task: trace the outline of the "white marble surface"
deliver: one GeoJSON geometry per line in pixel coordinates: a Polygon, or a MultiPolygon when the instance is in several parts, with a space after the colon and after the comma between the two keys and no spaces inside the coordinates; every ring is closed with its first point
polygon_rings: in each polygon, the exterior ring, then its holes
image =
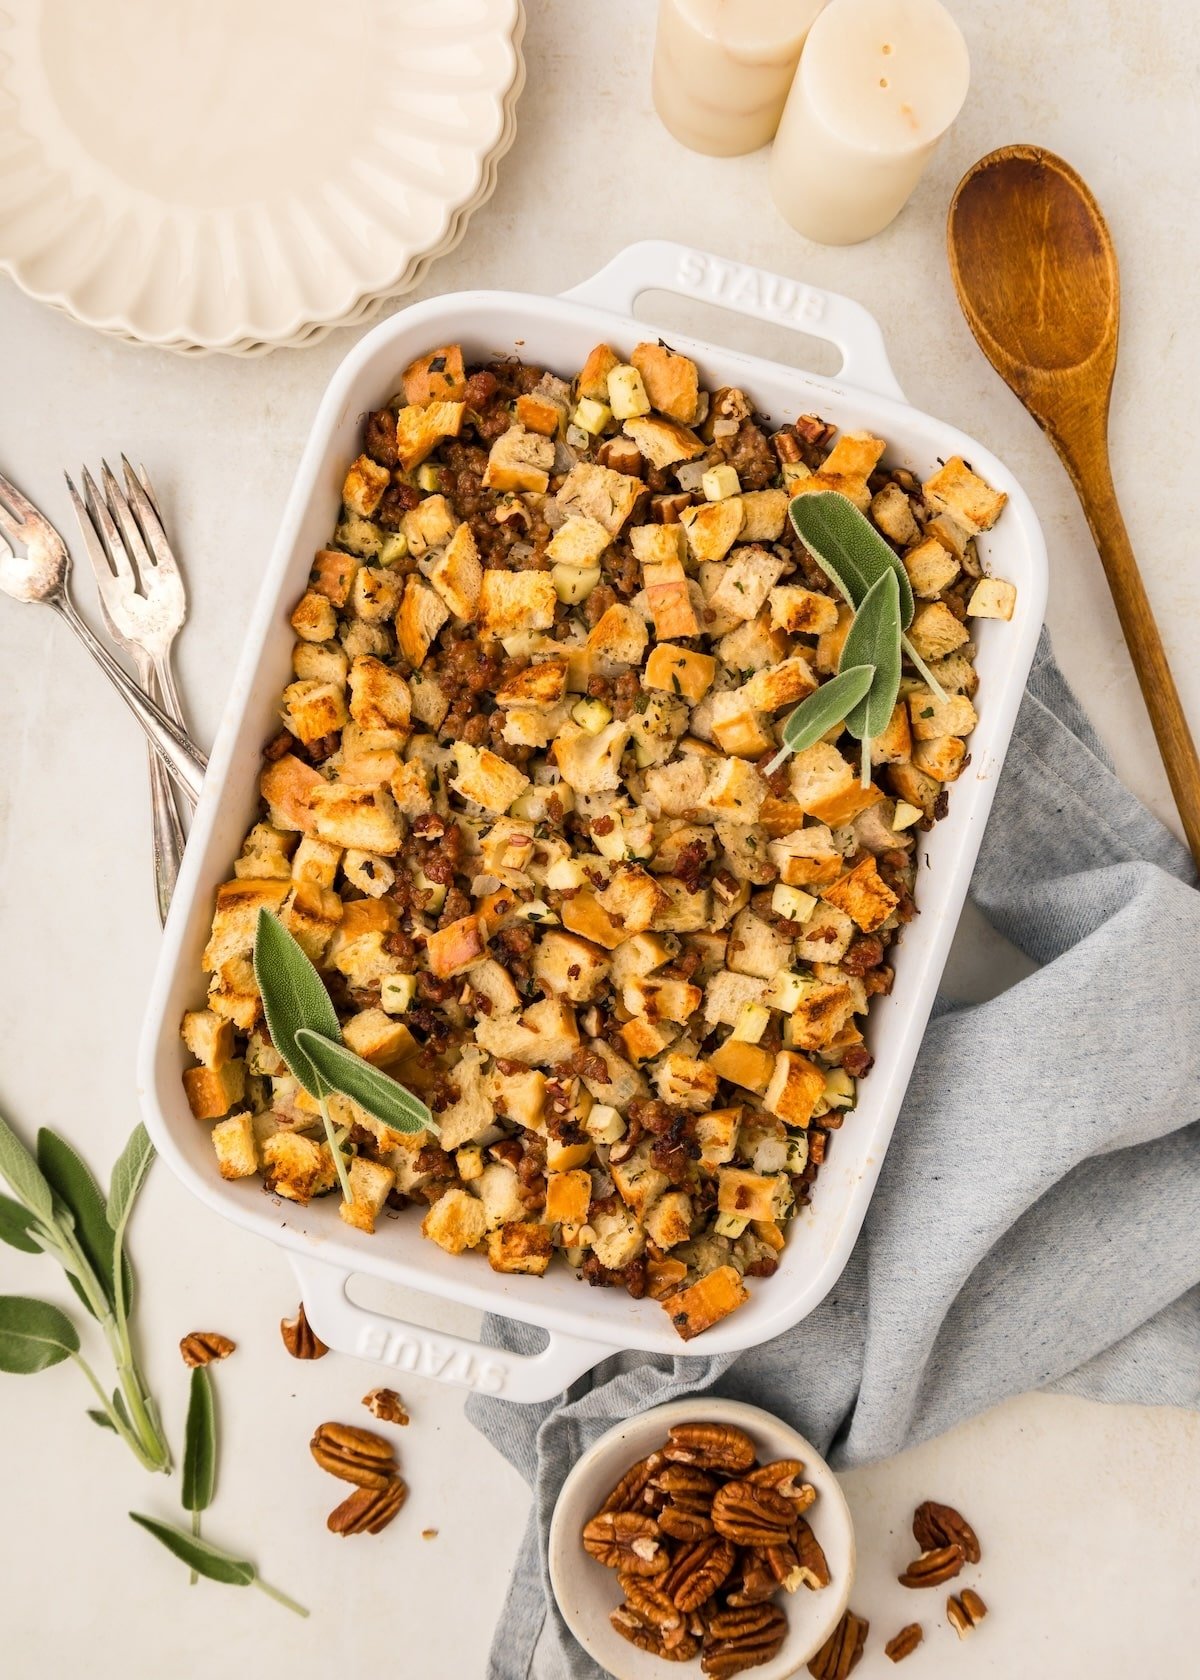
{"type": "MultiPolygon", "coordinates": [[[[1172,823],[1163,775],[1084,522],[1048,445],[980,358],[954,305],[941,242],[947,196],[966,164],[997,143],[1034,139],[1064,153],[1092,183],[1112,223],[1124,273],[1124,332],[1113,427],[1116,480],[1187,706],[1200,719],[1200,580],[1194,552],[1190,450],[1198,344],[1192,293],[1200,246],[1193,215],[1199,14],[1184,0],[958,3],[975,65],[975,88],[960,123],[902,220],[867,247],[815,249],[779,223],[767,198],[765,156],[718,162],[685,154],[658,128],[648,100],[649,0],[531,1],[520,132],[491,203],[425,291],[487,285],[551,292],[579,280],[625,242],[652,235],[680,238],[854,295],[883,321],[897,374],[912,399],[986,439],[1026,483],[1045,526],[1052,557],[1050,620],[1060,653],[1128,782],[1172,823]]],[[[274,1328],[295,1297],[285,1260],[212,1217],[156,1168],[135,1228],[147,1363],[178,1440],[187,1384],[174,1345],[189,1328],[219,1327],[242,1345],[216,1376],[225,1438],[218,1503],[206,1521],[213,1538],[249,1549],[268,1575],[314,1608],[302,1624],[254,1593],[185,1584],[182,1571],[125,1520],[130,1507],[172,1515],[175,1487],[150,1480],[83,1419],[84,1392],[71,1370],[0,1382],[0,1573],[6,1673],[20,1680],[94,1675],[197,1680],[232,1660],[269,1680],[389,1668],[426,1680],[480,1677],[527,1501],[518,1477],[463,1423],[459,1394],[414,1380],[405,1386],[414,1424],[399,1438],[411,1505],[385,1537],[341,1543],[323,1533],[334,1487],[310,1464],[306,1438],[323,1417],[354,1421],[373,1370],[339,1358],[304,1367],[286,1359],[274,1328]]],[[[864,1564],[855,1602],[875,1625],[864,1677],[890,1672],[880,1645],[904,1620],[922,1615],[928,1635],[914,1674],[1186,1674],[1192,1661],[1183,1604],[1197,1589],[1200,1429],[1191,1415],[1039,1397],[1015,1401],[937,1443],[847,1478],[864,1564]],[[962,1502],[985,1539],[980,1585],[994,1615],[963,1649],[940,1622],[941,1594],[907,1595],[891,1579],[908,1554],[905,1526],[914,1501],[932,1495],[962,1502]]],[[[0,602],[0,890],[4,1107],[28,1135],[43,1120],[63,1128],[104,1172],[134,1121],[132,1063],[141,1004],[159,941],[151,902],[145,774],[140,744],[96,675],[50,616],[0,602]]],[[[355,335],[256,362],[183,361],[97,338],[0,286],[0,465],[68,528],[60,470],[124,448],[151,467],[187,565],[193,615],[179,648],[180,677],[198,738],[211,740],[245,619],[304,434],[327,375],[355,335]]],[[[0,1249],[0,1291],[65,1295],[50,1264],[0,1249]]],[[[798,351],[785,334],[713,313],[704,330],[786,360],[798,351]]],[[[989,942],[969,919],[954,962],[954,987],[973,993],[991,966],[989,942]]],[[[668,328],[684,314],[674,302],[653,315],[668,328]]]]}

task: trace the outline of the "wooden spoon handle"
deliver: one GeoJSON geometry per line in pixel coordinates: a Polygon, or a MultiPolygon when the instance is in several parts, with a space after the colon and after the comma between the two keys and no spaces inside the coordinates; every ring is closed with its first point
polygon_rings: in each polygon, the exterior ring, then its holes
{"type": "Polygon", "coordinates": [[[1105,444],[1075,451],[1062,438],[1053,438],[1076,487],[1104,569],[1192,855],[1200,868],[1200,761],[1119,507],[1105,444]]]}

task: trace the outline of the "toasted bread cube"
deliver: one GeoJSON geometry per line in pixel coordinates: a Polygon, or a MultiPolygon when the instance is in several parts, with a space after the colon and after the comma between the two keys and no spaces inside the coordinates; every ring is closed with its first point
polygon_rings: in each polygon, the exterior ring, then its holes
{"type": "Polygon", "coordinates": [[[402,468],[409,470],[423,462],[445,437],[458,437],[461,428],[465,405],[460,401],[434,401],[424,405],[408,405],[398,411],[397,418],[397,454],[402,468]]]}
{"type": "Polygon", "coordinates": [[[743,689],[720,692],[712,696],[710,719],[711,734],[725,753],[756,760],[775,746],[774,738],[765,719],[747,703],[743,689]]]}
{"type": "Polygon", "coordinates": [[[350,715],[362,729],[408,732],[411,721],[411,692],[407,683],[397,671],[373,656],[365,655],[354,660],[350,668],[350,715]]]}
{"type": "Polygon", "coordinates": [[[378,524],[349,512],[335,530],[334,541],[338,548],[346,550],[363,559],[376,558],[382,551],[385,533],[378,524]]]}
{"type": "Polygon", "coordinates": [[[566,1144],[553,1138],[548,1138],[546,1148],[546,1164],[549,1171],[557,1172],[574,1170],[584,1166],[592,1157],[594,1150],[593,1144],[589,1139],[578,1143],[566,1144]]]}
{"type": "Polygon", "coordinates": [[[780,879],[789,886],[807,886],[829,882],[836,879],[841,869],[841,854],[833,843],[830,828],[823,823],[795,829],[792,833],[768,843],[768,855],[779,871],[780,879]]]}
{"type": "Polygon", "coordinates": [[[942,601],[936,601],[917,609],[908,632],[909,638],[923,660],[936,660],[954,651],[969,639],[969,632],[942,601]]]}
{"type": "Polygon", "coordinates": [[[769,982],[780,970],[789,967],[791,956],[791,942],[776,932],[775,928],[748,907],[738,913],[732,924],[726,960],[729,969],[734,973],[755,976],[769,982]]]}
{"type": "Polygon", "coordinates": [[[348,720],[344,689],[339,685],[309,681],[291,683],[283,692],[284,710],[282,715],[290,733],[302,742],[308,744],[340,731],[348,720]]]}
{"type": "Polygon", "coordinates": [[[395,1183],[395,1171],[381,1163],[357,1156],[349,1165],[348,1173],[352,1195],[350,1203],[343,1200],[339,1207],[340,1216],[347,1223],[369,1234],[374,1232],[376,1218],[382,1210],[395,1183]]]}
{"type": "Polygon", "coordinates": [[[549,658],[530,665],[507,680],[496,693],[497,704],[502,707],[529,706],[538,709],[549,709],[557,706],[566,693],[568,666],[567,660],[562,658],[549,658]]]}
{"type": "Polygon", "coordinates": [[[774,1060],[770,1052],[758,1045],[732,1039],[728,1039],[707,1057],[709,1066],[723,1079],[760,1095],[766,1090],[774,1067],[774,1060]]]}
{"type": "MultiPolygon", "coordinates": [[[[789,1125],[806,1129],[817,1103],[824,1093],[825,1075],[822,1069],[802,1055],[783,1049],[777,1054],[771,1079],[763,1098],[764,1108],[789,1125]]],[[[772,1217],[769,1212],[765,1214],[756,1212],[753,1217],[772,1217]]]]}
{"type": "Polygon", "coordinates": [[[482,1203],[467,1190],[453,1188],[440,1197],[431,1207],[421,1225],[422,1234],[436,1243],[448,1253],[458,1255],[476,1246],[484,1239],[487,1229],[486,1214],[482,1203]]]}
{"type": "Polygon", "coordinates": [[[607,377],[607,400],[614,417],[622,420],[648,414],[652,407],[640,373],[634,365],[618,363],[615,367],[611,368],[607,377]]]}
{"type": "Polygon", "coordinates": [[[296,881],[308,882],[323,888],[332,888],[343,854],[343,848],[328,843],[313,836],[305,836],[297,848],[292,861],[292,875],[296,881]]]}
{"type": "Polygon", "coordinates": [[[700,1005],[704,994],[699,987],[678,979],[632,978],[621,990],[622,1002],[632,1015],[640,1015],[651,1021],[656,1020],[685,1024],[700,1005]]]}
{"type": "Polygon", "coordinates": [[[516,404],[516,419],[528,431],[551,438],[556,436],[564,414],[562,409],[547,396],[536,391],[519,395],[516,404]]]}
{"type": "Polygon", "coordinates": [[[656,638],[660,640],[691,637],[699,634],[699,625],[692,602],[688,581],[680,561],[644,566],[646,604],[653,621],[656,638]]]}
{"type": "Polygon", "coordinates": [[[452,615],[461,620],[473,620],[478,610],[483,573],[474,536],[469,525],[464,521],[458,525],[447,547],[435,559],[429,569],[429,579],[452,615]]]}
{"type": "Polygon", "coordinates": [[[336,612],[332,603],[326,595],[311,589],[298,602],[290,617],[291,626],[302,640],[313,642],[326,642],[334,636],[337,626],[336,612]]]}
{"type": "Polygon", "coordinates": [[[838,624],[838,602],[832,597],[795,585],[780,585],[773,588],[769,595],[771,623],[775,628],[798,634],[821,635],[836,629],[838,624]]]}
{"type": "Polygon", "coordinates": [[[643,1220],[649,1209],[667,1189],[670,1181],[650,1160],[648,1141],[641,1143],[627,1159],[619,1163],[610,1163],[610,1172],[621,1199],[638,1220],[643,1220]]]}
{"type": "Polygon", "coordinates": [[[706,1061],[678,1052],[669,1052],[660,1062],[654,1072],[654,1082],[660,1098],[667,1103],[695,1112],[709,1109],[717,1091],[719,1075],[706,1061]]]}
{"type": "Polygon", "coordinates": [[[490,639],[500,639],[522,631],[545,630],[553,625],[557,597],[550,573],[530,571],[517,573],[488,569],[483,572],[479,607],[481,636],[490,639]]]}
{"type": "Polygon", "coordinates": [[[211,1134],[220,1175],[223,1179],[232,1180],[252,1176],[257,1173],[259,1165],[257,1145],[251,1113],[244,1111],[219,1121],[214,1127],[211,1134]]]}
{"type": "Polygon", "coordinates": [[[919,598],[935,598],[959,576],[960,564],[935,537],[926,537],[903,553],[902,559],[914,595],[919,598]]]}
{"type": "Polygon", "coordinates": [[[962,770],[966,751],[966,744],[962,739],[954,736],[942,736],[937,738],[918,742],[914,747],[912,757],[914,765],[925,774],[942,783],[956,780],[962,770]]]}
{"type": "Polygon", "coordinates": [[[372,1007],[360,1011],[343,1022],[343,1037],[346,1045],[357,1055],[377,1066],[385,1066],[402,1058],[413,1050],[415,1041],[407,1026],[380,1009],[372,1007]]]}
{"type": "Polygon", "coordinates": [[[664,1194],[649,1210],[645,1221],[648,1238],[660,1249],[666,1250],[688,1240],[691,1234],[692,1204],[689,1195],[683,1190],[672,1190],[664,1194]]]}
{"type": "Polygon", "coordinates": [[[698,1117],[695,1123],[695,1135],[701,1151],[699,1164],[709,1171],[731,1160],[736,1152],[743,1109],[739,1106],[710,1111],[698,1117]]]}
{"type": "Polygon", "coordinates": [[[281,912],[280,919],[314,964],[321,964],[344,912],[341,898],[331,889],[310,881],[297,880],[281,912]]]}
{"type": "Polygon", "coordinates": [[[564,927],[606,950],[613,950],[629,937],[629,929],[615,923],[599,903],[594,892],[581,891],[563,902],[560,914],[564,927]]]}
{"type": "Polygon", "coordinates": [[[395,805],[389,792],[384,787],[364,787],[346,783],[322,783],[312,791],[311,802],[317,837],[333,844],[394,856],[400,849],[403,838],[395,805]]]}
{"type": "Polygon", "coordinates": [[[392,479],[388,468],[379,465],[363,453],[352,464],[343,483],[342,498],[344,505],[354,513],[370,519],[392,479]]]}
{"type": "Polygon", "coordinates": [[[643,566],[658,565],[682,565],[687,553],[687,545],[683,526],[675,521],[662,524],[656,523],[631,527],[629,534],[630,543],[635,556],[643,566]]]}
{"type": "Polygon", "coordinates": [[[779,1180],[776,1176],[724,1165],[718,1172],[718,1210],[722,1213],[744,1216],[747,1220],[772,1220],[778,1212],[779,1180]]]}
{"type": "Polygon", "coordinates": [[[732,757],[725,759],[708,761],[709,769],[700,799],[693,802],[700,808],[738,824],[756,823],[767,792],[766,784],[757,770],[743,758],[732,757]]]}
{"type": "Polygon", "coordinates": [[[388,567],[364,566],[359,569],[354,582],[350,611],[363,622],[374,625],[384,625],[394,617],[402,594],[402,580],[388,567]]]}
{"type": "Polygon", "coordinates": [[[789,496],[785,489],[769,488],[757,491],[742,492],[743,520],[738,540],[745,543],[774,542],[780,540],[785,526],[789,496]]]}
{"type": "Polygon", "coordinates": [[[412,761],[400,765],[391,776],[389,786],[398,811],[410,819],[428,813],[432,808],[432,798],[429,788],[427,774],[421,762],[412,761]]]}
{"type": "Polygon", "coordinates": [[[497,1272],[541,1276],[547,1271],[553,1252],[552,1234],[546,1225],[526,1220],[507,1223],[489,1232],[487,1239],[487,1253],[490,1266],[497,1272]]]}
{"type": "Polygon", "coordinates": [[[485,1017],[477,1021],[474,1034],[478,1045],[496,1057],[538,1066],[552,1066],[570,1057],[579,1046],[579,1035],[573,1009],[559,998],[547,998],[533,1005],[520,1017],[485,1017]]]}
{"type": "Polygon", "coordinates": [[[755,975],[720,969],[708,979],[704,994],[704,1019],[709,1027],[721,1024],[733,1027],[745,1005],[760,1003],[766,991],[767,981],[755,975]]]}
{"type": "Polygon", "coordinates": [[[881,796],[876,787],[861,788],[858,772],[835,747],[825,742],[818,742],[793,757],[789,770],[789,783],[793,799],[806,813],[820,821],[836,826],[847,823],[881,796]]]}
{"type": "Polygon", "coordinates": [[[802,935],[793,948],[796,960],[809,963],[837,964],[845,954],[855,933],[855,924],[849,915],[836,904],[822,902],[806,921],[802,935]]]}
{"type": "Polygon", "coordinates": [[[387,860],[373,853],[360,849],[350,849],[345,852],[343,867],[346,880],[358,890],[371,897],[381,897],[391,889],[396,879],[395,869],[387,860]]]}
{"type": "Polygon", "coordinates": [[[991,527],[999,516],[1008,498],[1006,494],[994,490],[968,467],[961,457],[954,456],[922,485],[926,499],[933,508],[949,514],[955,521],[972,535],[977,535],[991,527]]]}
{"type": "Polygon", "coordinates": [[[979,719],[969,698],[962,694],[951,694],[941,701],[925,686],[911,692],[908,699],[913,737],[919,741],[929,741],[945,735],[966,735],[972,732],[979,719]]]}
{"type": "Polygon", "coordinates": [[[819,634],[814,663],[817,670],[825,674],[837,673],[843,647],[854,616],[853,609],[844,603],[839,603],[837,611],[837,624],[831,629],[819,634]]]}
{"type": "Polygon", "coordinates": [[[902,547],[907,547],[918,539],[920,532],[909,497],[899,484],[888,483],[872,497],[870,509],[871,517],[878,528],[892,541],[902,547]]]}
{"type": "Polygon", "coordinates": [[[827,1048],[855,1013],[856,999],[849,985],[832,983],[817,983],[803,987],[799,1001],[790,1016],[788,1043],[802,1050],[813,1051],[827,1048]]]}
{"type": "Polygon", "coordinates": [[[936,802],[942,792],[941,784],[912,762],[890,765],[887,774],[889,784],[895,794],[903,801],[918,808],[925,819],[930,821],[934,816],[936,802]]]}
{"type": "Polygon", "coordinates": [[[682,461],[689,461],[704,453],[706,444],[687,427],[672,420],[646,414],[639,418],[625,418],[623,433],[636,444],[639,451],[652,466],[660,470],[682,461]]]}
{"type": "Polygon", "coordinates": [[[546,1077],[538,1068],[526,1068],[517,1073],[505,1074],[494,1068],[486,1078],[487,1091],[496,1113],[530,1130],[541,1131],[543,1123],[546,1077]]]}
{"type": "Polygon", "coordinates": [[[797,654],[770,668],[758,672],[737,691],[748,705],[759,711],[768,712],[792,705],[814,691],[818,686],[818,681],[805,657],[797,654]]]}
{"type": "Polygon", "coordinates": [[[530,431],[519,423],[513,425],[492,444],[483,478],[484,488],[542,493],[546,491],[554,459],[554,444],[551,439],[530,431]]]}
{"type": "Polygon", "coordinates": [[[871,765],[902,762],[911,757],[912,736],[907,705],[899,700],[894,708],[888,725],[883,734],[873,739],[871,745],[871,765]]]}
{"type": "Polygon", "coordinates": [[[466,379],[461,346],[447,344],[415,360],[406,367],[402,376],[402,385],[406,404],[423,405],[436,401],[462,401],[466,392],[466,379]]]}
{"type": "Polygon", "coordinates": [[[614,922],[623,927],[627,935],[638,933],[651,926],[657,914],[665,908],[665,896],[654,877],[641,868],[633,865],[623,865],[615,870],[609,883],[597,896],[599,905],[614,922]]]}
{"type": "MultiPolygon", "coordinates": [[[[744,508],[741,498],[732,498],[718,502],[706,502],[682,509],[680,518],[691,554],[696,560],[707,561],[723,560],[738,537],[745,517],[744,508]]],[[[740,613],[738,617],[752,617],[753,613],[740,613]]]]}
{"type": "Polygon", "coordinates": [[[194,1117],[198,1119],[217,1119],[227,1114],[232,1107],[243,1100],[245,1085],[245,1062],[240,1059],[227,1059],[218,1068],[196,1067],[187,1069],[183,1076],[185,1094],[194,1117]]]}
{"type": "Polygon", "coordinates": [[[432,494],[427,496],[414,507],[405,512],[402,522],[402,528],[409,552],[414,558],[419,559],[448,542],[455,529],[455,516],[445,496],[441,494],[432,494]]]}
{"type": "Polygon", "coordinates": [[[511,1222],[523,1220],[527,1214],[520,1196],[520,1184],[515,1170],[502,1162],[488,1163],[473,1184],[473,1189],[482,1202],[489,1232],[511,1222]]]}
{"type": "Polygon", "coordinates": [[[589,1173],[581,1168],[570,1171],[549,1173],[547,1177],[545,1206],[543,1216],[548,1225],[559,1223],[574,1225],[586,1222],[592,1190],[592,1181],[589,1173]]]}
{"type": "Polygon", "coordinates": [[[635,1215],[627,1207],[620,1207],[597,1215],[589,1222],[593,1231],[592,1250],[600,1264],[610,1270],[619,1270],[625,1267],[643,1251],[645,1244],[644,1233],[635,1215]]]}
{"type": "Polygon", "coordinates": [[[339,642],[332,640],[321,643],[314,643],[298,640],[293,647],[293,674],[299,680],[313,680],[344,685],[347,679],[350,661],[345,649],[339,642]]]}
{"type": "Polygon", "coordinates": [[[505,813],[530,784],[529,777],[487,748],[479,749],[460,741],[455,743],[454,751],[458,772],[449,785],[462,796],[496,813],[505,813]]]}
{"type": "Polygon", "coordinates": [[[556,495],[557,504],[569,515],[574,514],[585,516],[600,524],[612,537],[618,533],[632,513],[645,488],[640,479],[590,462],[580,461],[572,467],[556,495]]]}
{"type": "Polygon", "coordinates": [[[588,356],[575,382],[576,391],[579,397],[608,402],[608,374],[620,364],[620,360],[607,344],[601,343],[594,347],[588,356]]]}
{"type": "Polygon", "coordinates": [[[678,1029],[671,1023],[653,1022],[640,1017],[636,1017],[619,1028],[619,1035],[625,1054],[635,1066],[652,1059],[666,1050],[678,1035],[678,1029]]]}
{"type": "Polygon", "coordinates": [[[219,1072],[231,1058],[234,1043],[232,1024],[206,1009],[185,1012],[181,1027],[181,1035],[188,1050],[207,1070],[219,1072]]]}
{"type": "Polygon", "coordinates": [[[716,673],[717,661],[710,655],[699,653],[661,641],[654,647],[646,663],[644,681],[645,687],[675,694],[692,704],[702,699],[710,687],[716,673]]]}
{"type": "Polygon", "coordinates": [[[630,606],[617,602],[606,610],[590,631],[587,640],[588,650],[598,659],[626,665],[640,665],[648,642],[648,635],[644,621],[630,606]]]}
{"type": "Polygon", "coordinates": [[[532,966],[534,978],[546,993],[564,997],[574,1003],[590,1002],[597,996],[609,972],[610,960],[602,948],[568,931],[550,930],[543,935],[534,952],[532,966]]]}
{"type": "Polygon", "coordinates": [[[636,345],[630,360],[641,376],[645,390],[653,408],[688,427],[695,421],[699,402],[699,375],[695,362],[661,344],[646,341],[636,345]]]}
{"type": "Polygon", "coordinates": [[[1017,593],[1015,586],[1006,580],[990,576],[980,579],[970,597],[967,609],[969,616],[980,618],[995,618],[1011,621],[1015,608],[1017,593]]]}
{"type": "Polygon", "coordinates": [[[874,471],[886,447],[885,441],[862,432],[843,432],[821,465],[820,470],[822,474],[865,479],[874,471]]]}
{"type": "Polygon", "coordinates": [[[442,978],[463,972],[484,955],[486,950],[486,934],[477,915],[471,914],[428,935],[426,948],[429,967],[432,973],[442,978]]]}
{"type": "MultiPolygon", "coordinates": [[[[334,608],[344,607],[349,598],[354,579],[361,562],[356,556],[337,550],[320,550],[316,556],[310,577],[312,591],[326,598],[334,608]]],[[[310,635],[306,640],[314,639],[310,635]]]]}
{"type": "Polygon", "coordinates": [[[610,543],[610,536],[605,527],[587,516],[575,514],[570,516],[554,534],[547,545],[547,554],[553,562],[584,568],[590,567],[598,560],[610,543]]]}
{"type": "Polygon", "coordinates": [[[753,545],[740,547],[732,558],[718,586],[709,596],[709,607],[734,619],[755,620],[767,601],[769,592],[776,583],[785,563],[769,550],[753,545]]]}
{"type": "Polygon", "coordinates": [[[724,1265],[714,1269],[694,1284],[667,1297],[662,1304],[678,1334],[685,1340],[693,1339],[735,1310],[749,1298],[739,1273],[733,1265],[724,1265]]]}
{"type": "Polygon", "coordinates": [[[396,620],[396,632],[400,650],[409,664],[416,668],[421,666],[436,636],[449,617],[448,610],[437,592],[416,575],[410,575],[406,580],[404,593],[396,620]]]}
{"type": "Polygon", "coordinates": [[[271,1192],[288,1200],[303,1204],[333,1188],[337,1181],[336,1169],[328,1145],[294,1132],[280,1131],[265,1139],[261,1146],[263,1176],[271,1192]]]}
{"type": "Polygon", "coordinates": [[[218,887],[211,934],[201,960],[205,972],[216,972],[232,958],[250,955],[253,949],[260,910],[278,911],[289,890],[289,883],[277,880],[235,879],[218,887]]]}
{"type": "Polygon", "coordinates": [[[566,725],[553,744],[552,753],[565,782],[579,794],[592,794],[616,791],[620,785],[620,761],[631,734],[630,723],[615,720],[593,734],[572,722],[566,725]]]}
{"type": "Polygon", "coordinates": [[[789,476],[788,485],[791,498],[823,492],[834,492],[842,495],[864,514],[868,512],[871,500],[871,492],[864,477],[835,473],[823,469],[800,479],[794,479],[789,476]]]}

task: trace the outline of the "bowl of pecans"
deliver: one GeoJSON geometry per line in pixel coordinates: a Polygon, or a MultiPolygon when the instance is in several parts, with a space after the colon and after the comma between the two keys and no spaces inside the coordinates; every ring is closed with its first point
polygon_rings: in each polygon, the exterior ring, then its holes
{"type": "Polygon", "coordinates": [[[549,1571],[558,1606],[575,1639],[616,1680],[654,1680],[673,1671],[724,1678],[753,1669],[758,1680],[782,1680],[796,1673],[826,1642],[846,1611],[856,1565],[851,1515],[835,1475],[807,1440],[778,1418],[751,1405],[708,1397],[667,1404],[616,1425],[579,1459],[562,1487],[549,1534],[549,1571]]]}

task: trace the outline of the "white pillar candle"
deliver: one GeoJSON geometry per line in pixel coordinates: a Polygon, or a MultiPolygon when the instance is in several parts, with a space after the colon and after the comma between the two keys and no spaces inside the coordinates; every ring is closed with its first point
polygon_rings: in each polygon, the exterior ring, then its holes
{"type": "Polygon", "coordinates": [[[870,237],[890,223],[907,201],[936,145],[961,108],[969,83],[969,57],[961,31],[938,0],[832,0],[811,28],[779,127],[770,162],[770,184],[778,210],[801,234],[825,244],[850,244],[870,237]]]}
{"type": "Polygon", "coordinates": [[[711,155],[730,156],[751,152],[766,144],[775,133],[806,35],[826,0],[660,0],[651,87],[658,115],[674,137],[693,150],[711,155]]]}

